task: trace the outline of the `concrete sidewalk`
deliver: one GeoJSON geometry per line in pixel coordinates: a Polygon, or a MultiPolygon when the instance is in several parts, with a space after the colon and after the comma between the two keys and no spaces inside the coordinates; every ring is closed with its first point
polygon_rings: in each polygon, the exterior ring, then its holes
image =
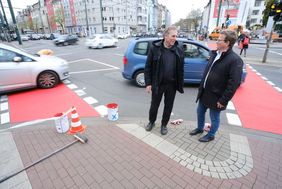
{"type": "MultiPolygon", "coordinates": [[[[85,134],[90,141],[86,144],[77,143],[10,179],[0,184],[0,188],[79,188],[197,188],[201,189],[210,188],[218,189],[239,188],[245,189],[254,188],[282,188],[282,137],[279,135],[236,127],[222,125],[214,141],[207,143],[198,142],[199,136],[189,136],[189,132],[197,123],[186,120],[180,126],[169,126],[168,135],[164,136],[160,135],[160,128],[158,124],[151,133],[144,130],[145,120],[129,118],[120,119],[116,122],[111,122],[104,118],[83,118],[82,123],[88,126],[85,134]]],[[[73,141],[73,136],[57,133],[53,122],[49,121],[4,132],[0,132],[0,178],[14,172],[73,141]]]]}

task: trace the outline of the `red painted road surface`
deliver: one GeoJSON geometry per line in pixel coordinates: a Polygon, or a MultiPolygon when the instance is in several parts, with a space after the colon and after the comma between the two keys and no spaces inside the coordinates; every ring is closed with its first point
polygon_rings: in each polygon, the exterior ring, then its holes
{"type": "MultiPolygon", "coordinates": [[[[247,67],[248,73],[245,83],[241,86],[240,86],[232,100],[242,123],[243,127],[258,130],[265,131],[278,134],[282,134],[282,118],[281,114],[282,110],[282,94],[280,93],[260,77],[247,67]]],[[[216,47],[215,41],[208,44],[211,49],[215,49],[216,47]]]]}
{"type": "Polygon", "coordinates": [[[95,116],[99,116],[99,114],[89,105],[75,93],[66,86],[64,84],[60,84],[60,85],[54,88],[50,89],[36,89],[18,93],[12,94],[8,96],[9,101],[10,117],[11,123],[30,121],[39,119],[52,118],[56,113],[65,112],[73,106],[75,106],[80,117],[84,117],[95,116]]]}

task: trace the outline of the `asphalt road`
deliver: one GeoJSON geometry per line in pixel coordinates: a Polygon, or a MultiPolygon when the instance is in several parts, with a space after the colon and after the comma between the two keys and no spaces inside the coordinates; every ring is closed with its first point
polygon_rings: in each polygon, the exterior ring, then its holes
{"type": "MultiPolygon", "coordinates": [[[[144,88],[138,88],[131,82],[124,79],[121,74],[123,66],[122,58],[128,44],[131,39],[119,40],[118,47],[101,49],[89,49],[84,46],[84,39],[80,39],[79,44],[61,47],[55,46],[52,41],[46,40],[24,42],[21,48],[31,53],[35,53],[40,50],[47,48],[54,51],[55,55],[70,61],[71,76],[69,80],[83,90],[89,95],[97,99],[99,103],[105,105],[111,102],[119,103],[119,115],[126,118],[131,118],[139,120],[147,120],[150,101],[150,94],[146,93],[144,88]]],[[[196,121],[196,105],[195,101],[197,93],[198,87],[197,85],[184,85],[185,94],[177,94],[171,119],[176,119],[181,118],[185,120],[196,121]]],[[[271,77],[273,73],[281,75],[281,68],[279,70],[270,66],[257,66],[261,73],[271,77]]],[[[226,117],[223,113],[221,116],[221,123],[224,125],[229,125],[226,117]]],[[[275,76],[273,81],[281,84],[279,77],[275,76]]],[[[163,107],[161,104],[158,118],[161,118],[163,107]]],[[[254,53],[255,49],[249,49],[249,54],[254,53]]]]}

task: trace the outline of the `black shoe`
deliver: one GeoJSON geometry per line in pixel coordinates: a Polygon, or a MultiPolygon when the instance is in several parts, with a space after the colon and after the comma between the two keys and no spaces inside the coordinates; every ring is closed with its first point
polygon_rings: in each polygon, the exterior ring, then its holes
{"type": "Polygon", "coordinates": [[[161,128],[161,133],[162,135],[166,135],[168,133],[167,126],[162,125],[161,128]]]}
{"type": "Polygon", "coordinates": [[[201,130],[197,128],[193,130],[189,133],[191,136],[196,135],[204,132],[202,131],[204,130],[201,130]]]}
{"type": "Polygon", "coordinates": [[[152,129],[155,125],[155,123],[153,123],[149,122],[147,126],[145,128],[146,131],[151,131],[152,129]]]}
{"type": "Polygon", "coordinates": [[[200,142],[208,142],[214,140],[215,137],[213,136],[211,136],[207,134],[207,135],[204,136],[199,139],[200,142]]]}

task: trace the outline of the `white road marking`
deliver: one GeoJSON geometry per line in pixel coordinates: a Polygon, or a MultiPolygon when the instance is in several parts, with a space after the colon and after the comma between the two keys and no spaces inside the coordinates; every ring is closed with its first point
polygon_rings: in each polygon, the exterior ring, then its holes
{"type": "Polygon", "coordinates": [[[282,55],[282,54],[271,50],[268,52],[280,55],[282,55]]]}
{"type": "Polygon", "coordinates": [[[0,111],[3,111],[8,110],[8,102],[4,102],[0,104],[0,111]]]}
{"type": "Polygon", "coordinates": [[[282,92],[282,89],[278,87],[273,87],[280,92],[282,92]]]}
{"type": "Polygon", "coordinates": [[[92,97],[86,97],[82,99],[89,104],[93,104],[98,103],[98,101],[92,97]]]}
{"type": "Polygon", "coordinates": [[[1,116],[1,124],[5,124],[10,122],[10,117],[9,112],[5,112],[7,113],[2,113],[1,116]]]}
{"type": "Polygon", "coordinates": [[[123,57],[125,55],[121,54],[116,54],[118,53],[114,54],[115,55],[123,57]]]}
{"type": "Polygon", "coordinates": [[[102,105],[99,106],[94,107],[94,109],[102,116],[106,116],[108,114],[108,110],[106,106],[102,105]]]}
{"type": "Polygon", "coordinates": [[[266,77],[262,76],[261,78],[264,80],[268,80],[266,77]]]}
{"type": "Polygon", "coordinates": [[[71,82],[71,81],[67,79],[62,81],[64,82],[62,83],[66,84],[70,84],[71,82]]]}
{"type": "Polygon", "coordinates": [[[78,96],[82,96],[86,94],[83,90],[76,90],[74,91],[78,96]]]}
{"type": "Polygon", "coordinates": [[[89,61],[94,62],[98,64],[104,65],[115,69],[119,69],[119,68],[106,63],[94,60],[90,59],[77,59],[79,60],[69,61],[70,64],[73,63],[84,61],[89,61]]]}
{"type": "Polygon", "coordinates": [[[66,86],[70,88],[70,89],[74,89],[79,88],[74,84],[70,84],[66,86]]]}
{"type": "Polygon", "coordinates": [[[74,72],[70,72],[70,74],[76,74],[85,73],[96,72],[105,71],[112,70],[116,70],[116,68],[110,68],[106,69],[102,69],[94,70],[80,71],[74,72]]]}
{"type": "Polygon", "coordinates": [[[241,126],[242,128],[242,124],[238,115],[236,114],[230,113],[226,113],[226,116],[229,124],[237,126],[241,126]]]}
{"type": "Polygon", "coordinates": [[[270,81],[269,81],[267,81],[268,84],[272,86],[276,85],[272,82],[270,81]]]}
{"type": "Polygon", "coordinates": [[[6,95],[2,95],[0,99],[1,102],[7,101],[8,100],[8,96],[6,95]]]}
{"type": "Polygon", "coordinates": [[[259,76],[263,75],[261,73],[257,72],[255,73],[259,76]]]}
{"type": "Polygon", "coordinates": [[[227,104],[227,109],[230,110],[235,110],[235,107],[232,101],[229,101],[228,106],[227,104]]]}

